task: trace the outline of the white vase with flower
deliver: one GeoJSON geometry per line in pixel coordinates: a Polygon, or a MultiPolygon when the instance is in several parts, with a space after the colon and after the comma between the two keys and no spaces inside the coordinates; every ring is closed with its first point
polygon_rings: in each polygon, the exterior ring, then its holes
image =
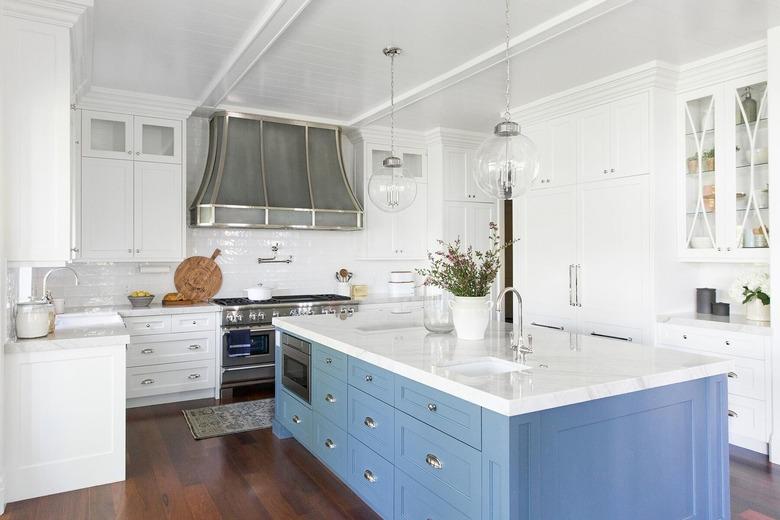
{"type": "Polygon", "coordinates": [[[729,292],[730,296],[736,301],[741,301],[746,307],[746,319],[753,321],[770,322],[770,278],[768,273],[760,271],[748,271],[741,274],[735,279],[729,292]]]}

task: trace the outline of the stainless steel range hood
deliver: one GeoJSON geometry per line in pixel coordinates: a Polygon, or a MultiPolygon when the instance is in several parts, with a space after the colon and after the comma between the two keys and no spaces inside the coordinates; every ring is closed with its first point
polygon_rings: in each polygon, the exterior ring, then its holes
{"type": "Polygon", "coordinates": [[[342,160],[340,127],[223,111],[215,113],[210,119],[210,141],[205,171],[200,188],[191,207],[191,227],[279,228],[342,230],[359,230],[363,228],[363,211],[348,182],[342,160]]]}

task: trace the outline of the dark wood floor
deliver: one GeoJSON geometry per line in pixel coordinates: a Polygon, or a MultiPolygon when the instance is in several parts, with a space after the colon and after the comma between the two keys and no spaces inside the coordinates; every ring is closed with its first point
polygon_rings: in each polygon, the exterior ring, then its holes
{"type": "MultiPolygon", "coordinates": [[[[212,404],[211,399],[127,410],[127,478],[125,482],[8,504],[3,520],[155,519],[230,519],[303,519],[307,520],[374,519],[379,518],[343,484],[293,440],[278,441],[269,429],[198,441],[193,440],[181,413],[182,409],[212,404]]],[[[769,464],[766,458],[745,450],[732,449],[731,459],[732,513],[734,520],[780,520],[780,467],[769,464]]],[[[235,395],[234,400],[265,397],[271,394],[268,389],[235,395]]]]}

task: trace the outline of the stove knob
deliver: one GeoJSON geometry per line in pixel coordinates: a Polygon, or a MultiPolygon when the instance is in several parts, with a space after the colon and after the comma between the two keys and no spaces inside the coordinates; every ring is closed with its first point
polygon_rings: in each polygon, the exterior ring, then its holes
{"type": "Polygon", "coordinates": [[[243,315],[241,314],[236,314],[235,317],[236,321],[241,322],[243,321],[243,315]]]}
{"type": "Polygon", "coordinates": [[[355,310],[353,307],[350,307],[348,310],[349,317],[350,316],[352,316],[354,314],[355,310]]]}
{"type": "Polygon", "coordinates": [[[226,315],[226,320],[230,323],[234,323],[236,320],[235,315],[233,314],[230,314],[226,315]]]}
{"type": "Polygon", "coordinates": [[[261,312],[257,314],[257,318],[261,321],[265,320],[265,314],[262,312],[261,312]]]}
{"type": "Polygon", "coordinates": [[[290,316],[294,316],[298,315],[298,311],[295,309],[291,309],[289,313],[290,316]]]}
{"type": "Polygon", "coordinates": [[[257,314],[253,312],[250,312],[249,315],[249,320],[252,321],[256,321],[257,319],[257,314]]]}
{"type": "Polygon", "coordinates": [[[277,311],[273,311],[272,313],[272,317],[279,317],[279,312],[277,311]]]}

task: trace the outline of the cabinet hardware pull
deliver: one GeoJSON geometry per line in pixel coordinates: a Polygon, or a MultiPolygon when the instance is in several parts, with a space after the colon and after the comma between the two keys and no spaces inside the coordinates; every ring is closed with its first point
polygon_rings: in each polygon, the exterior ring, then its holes
{"type": "Polygon", "coordinates": [[[334,449],[336,446],[336,444],[329,438],[325,440],[324,444],[326,448],[330,449],[334,449]]]}
{"type": "Polygon", "coordinates": [[[377,425],[376,421],[372,418],[370,416],[366,416],[364,420],[364,425],[369,428],[371,429],[375,429],[377,425]]]}
{"type": "Polygon", "coordinates": [[[562,331],[564,331],[564,327],[560,326],[548,325],[535,322],[531,322],[531,325],[539,327],[557,330],[562,331]]]}
{"type": "Polygon", "coordinates": [[[427,409],[431,412],[436,412],[437,410],[437,405],[433,403],[428,403],[427,405],[427,409]]]}
{"type": "Polygon", "coordinates": [[[615,171],[614,167],[613,169],[612,167],[610,170],[611,173],[614,173],[615,171]]]}
{"type": "Polygon", "coordinates": [[[141,385],[146,385],[153,384],[154,382],[154,380],[152,379],[145,379],[141,381],[141,385]]]}
{"type": "Polygon", "coordinates": [[[196,373],[194,374],[190,374],[188,377],[188,379],[193,380],[199,379],[201,376],[200,374],[196,373]]]}
{"type": "Polygon", "coordinates": [[[575,299],[577,308],[582,306],[580,299],[580,285],[581,265],[577,263],[575,274],[575,299]]]}
{"type": "Polygon", "coordinates": [[[625,341],[630,342],[634,341],[632,337],[624,337],[612,335],[598,333],[594,331],[590,333],[591,336],[612,339],[625,341]]]}
{"type": "Polygon", "coordinates": [[[192,325],[197,325],[197,321],[195,320],[193,320],[192,323],[192,325]]]}
{"type": "Polygon", "coordinates": [[[725,343],[726,346],[730,346],[731,344],[732,343],[728,340],[726,340],[725,343]]]}
{"type": "Polygon", "coordinates": [[[141,154],[141,152],[136,152],[136,156],[140,156],[141,154]]]}
{"type": "Polygon", "coordinates": [[[325,358],[325,360],[324,360],[326,364],[332,364],[333,361],[332,358],[325,358]]]}
{"type": "Polygon", "coordinates": [[[687,334],[683,334],[683,336],[682,336],[684,340],[687,340],[688,338],[687,334]]]}
{"type": "Polygon", "coordinates": [[[296,415],[293,415],[291,418],[292,422],[296,424],[300,424],[301,423],[301,419],[296,415]]]}
{"type": "Polygon", "coordinates": [[[607,169],[604,169],[603,172],[603,174],[607,174],[607,169]]]}
{"type": "Polygon", "coordinates": [[[574,278],[573,271],[575,268],[575,264],[569,264],[569,302],[570,306],[575,306],[574,296],[573,292],[574,282],[573,283],[574,278]]]}
{"type": "Polygon", "coordinates": [[[72,252],[77,253],[81,250],[80,249],[75,247],[71,249],[72,252]]]}
{"type": "Polygon", "coordinates": [[[335,403],[336,401],[335,397],[331,394],[329,393],[325,395],[325,401],[329,403],[335,403]]]}
{"type": "Polygon", "coordinates": [[[737,412],[730,410],[728,410],[728,416],[733,418],[737,418],[738,416],[737,412]]]}
{"type": "Polygon", "coordinates": [[[136,253],[140,253],[141,252],[140,249],[136,249],[135,251],[136,253]]]}
{"type": "Polygon", "coordinates": [[[155,351],[151,348],[146,348],[142,350],[141,349],[141,354],[151,354],[155,351]]]}
{"type": "Polygon", "coordinates": [[[194,345],[189,345],[188,349],[194,351],[194,350],[198,350],[201,348],[200,345],[196,344],[192,344],[194,345]]]}
{"type": "Polygon", "coordinates": [[[732,371],[730,373],[729,371],[727,375],[729,378],[738,379],[738,374],[732,371]]]}
{"type": "Polygon", "coordinates": [[[433,468],[439,470],[443,468],[443,464],[438,457],[433,454],[428,454],[426,455],[425,462],[433,468]]]}
{"type": "Polygon", "coordinates": [[[132,150],[128,150],[127,153],[128,155],[132,155],[132,150]]]}
{"type": "Polygon", "coordinates": [[[365,381],[368,382],[372,382],[373,380],[373,379],[372,375],[366,375],[364,378],[365,381]]]}
{"type": "Polygon", "coordinates": [[[377,479],[375,475],[370,470],[366,469],[363,474],[364,478],[370,483],[374,483],[377,479]]]}
{"type": "Polygon", "coordinates": [[[150,328],[151,326],[151,324],[150,323],[146,323],[146,328],[150,328]]]}

